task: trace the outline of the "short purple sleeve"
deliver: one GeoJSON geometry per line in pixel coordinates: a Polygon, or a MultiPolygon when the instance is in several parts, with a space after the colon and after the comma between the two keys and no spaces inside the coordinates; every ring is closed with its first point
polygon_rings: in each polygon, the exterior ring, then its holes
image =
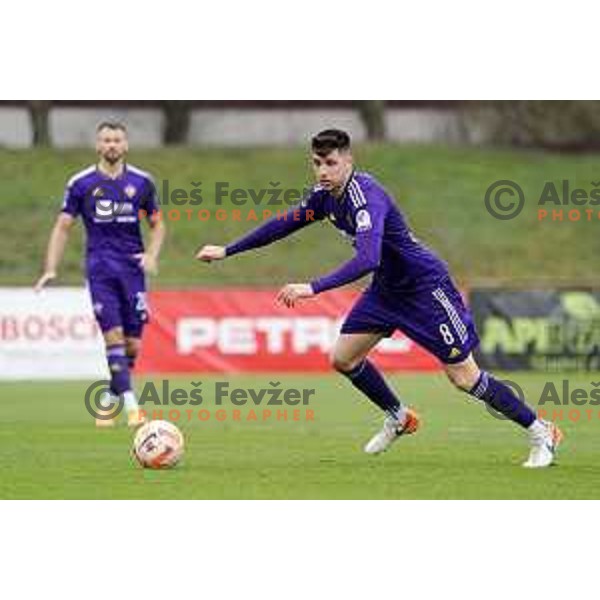
{"type": "Polygon", "coordinates": [[[146,188],[141,202],[140,207],[148,218],[151,218],[159,212],[159,205],[160,203],[154,180],[148,177],[146,184],[146,188]]]}
{"type": "Polygon", "coordinates": [[[81,196],[79,192],[78,187],[75,182],[70,181],[67,185],[65,190],[61,212],[68,214],[74,217],[79,216],[81,212],[81,196]]]}

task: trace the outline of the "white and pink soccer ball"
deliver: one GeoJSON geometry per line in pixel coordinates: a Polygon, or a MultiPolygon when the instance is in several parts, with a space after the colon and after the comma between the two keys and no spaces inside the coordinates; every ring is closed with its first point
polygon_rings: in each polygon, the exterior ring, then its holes
{"type": "Polygon", "coordinates": [[[182,457],[184,450],[184,439],[180,430],[172,423],[161,420],[153,420],[141,426],[137,431],[134,438],[132,451],[134,456],[142,467],[154,469],[169,468],[175,466],[182,457]]]}

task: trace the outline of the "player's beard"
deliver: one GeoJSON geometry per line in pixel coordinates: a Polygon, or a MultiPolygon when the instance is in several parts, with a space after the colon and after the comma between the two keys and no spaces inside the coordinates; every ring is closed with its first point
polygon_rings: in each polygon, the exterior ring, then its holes
{"type": "Polygon", "coordinates": [[[112,166],[123,160],[124,160],[126,153],[124,152],[112,151],[108,151],[100,155],[101,159],[112,166]]]}

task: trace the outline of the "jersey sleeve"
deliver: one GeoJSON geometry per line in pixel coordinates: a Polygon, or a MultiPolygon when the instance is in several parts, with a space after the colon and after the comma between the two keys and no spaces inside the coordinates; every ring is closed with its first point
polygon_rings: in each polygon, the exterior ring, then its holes
{"type": "Polygon", "coordinates": [[[321,195],[318,190],[313,189],[305,199],[300,202],[297,206],[277,215],[256,228],[246,235],[226,246],[226,257],[270,244],[289,235],[302,228],[324,218],[321,195]]]}
{"type": "Polygon", "coordinates": [[[151,219],[159,213],[160,209],[160,201],[154,180],[151,178],[146,179],[146,185],[143,197],[141,198],[140,208],[148,219],[151,219]]]}
{"type": "Polygon", "coordinates": [[[355,256],[330,273],[312,281],[311,286],[315,294],[350,283],[373,271],[379,266],[381,259],[387,205],[379,195],[367,191],[351,198],[351,216],[355,230],[355,256]]]}
{"type": "Polygon", "coordinates": [[[81,206],[82,198],[75,182],[69,181],[65,189],[61,211],[74,217],[78,217],[81,213],[82,208],[81,206]]]}

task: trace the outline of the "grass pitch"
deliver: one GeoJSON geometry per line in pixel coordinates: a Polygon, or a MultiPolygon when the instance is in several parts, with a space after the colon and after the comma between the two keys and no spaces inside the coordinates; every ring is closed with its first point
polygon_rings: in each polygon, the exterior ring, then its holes
{"type": "MultiPolygon", "coordinates": [[[[231,387],[266,388],[275,378],[286,388],[315,388],[309,408],[314,411],[314,421],[292,421],[294,407],[254,407],[258,421],[245,421],[251,406],[241,408],[241,421],[232,420],[233,405],[214,406],[214,377],[196,376],[193,380],[203,380],[204,400],[201,406],[184,407],[178,424],[184,433],[187,445],[184,460],[175,470],[145,471],[134,464],[129,453],[132,435],[123,424],[112,430],[96,430],[82,399],[88,382],[0,383],[0,453],[3,469],[0,497],[15,499],[194,499],[198,498],[251,499],[371,499],[599,498],[600,448],[597,443],[600,411],[594,407],[549,407],[563,410],[563,420],[559,422],[566,436],[556,467],[533,472],[519,467],[527,453],[526,435],[514,425],[491,417],[480,405],[452,389],[442,375],[395,375],[391,379],[406,401],[417,407],[424,421],[419,434],[402,439],[387,454],[373,458],[362,453],[362,446],[381,424],[380,414],[344,380],[336,375],[295,377],[267,375],[227,377],[231,387]],[[262,420],[262,409],[288,409],[288,421],[262,420]],[[201,408],[212,413],[209,421],[200,421],[197,415],[201,408]],[[569,409],[579,408],[579,421],[569,420],[569,409]],[[226,420],[216,421],[216,408],[226,410],[226,420]],[[192,421],[185,414],[185,409],[193,410],[192,421]]],[[[538,397],[548,374],[511,374],[510,378],[521,385],[530,398],[538,397]]],[[[590,388],[589,375],[569,376],[572,387],[590,388]]],[[[170,379],[171,385],[190,389],[190,379],[170,379]]],[[[552,374],[558,386],[567,375],[552,374]]],[[[160,408],[147,403],[148,411],[160,408]]],[[[145,383],[138,379],[138,389],[145,383]]]]}
{"type": "MultiPolygon", "coordinates": [[[[560,191],[563,180],[569,179],[570,189],[581,188],[589,191],[598,179],[598,155],[564,156],[537,152],[381,144],[356,147],[355,152],[358,167],[372,172],[393,193],[417,235],[447,260],[457,281],[463,285],[483,280],[504,281],[518,286],[555,285],[572,282],[587,283],[595,281],[590,259],[600,252],[597,210],[592,221],[537,221],[538,200],[546,182],[552,180],[560,191]],[[487,189],[494,181],[514,179],[525,192],[526,204],[521,214],[512,221],[500,221],[489,216],[483,200],[487,189]]],[[[270,208],[249,203],[240,207],[227,195],[220,206],[216,204],[216,182],[228,182],[228,189],[263,190],[278,182],[279,189],[301,189],[313,181],[305,148],[225,150],[180,148],[145,151],[132,149],[131,162],[151,171],[158,180],[163,203],[176,188],[191,193],[192,182],[202,182],[203,209],[241,210],[243,220],[205,221],[183,217],[178,221],[167,220],[168,232],[158,276],[153,281],[153,287],[181,286],[266,285],[272,286],[311,279],[334,268],[353,254],[348,244],[326,223],[317,224],[273,247],[241,256],[209,269],[193,260],[195,248],[204,243],[227,243],[257,225],[245,220],[251,209],[270,208]],[[169,194],[162,187],[167,179],[169,194]]],[[[62,204],[63,187],[70,176],[95,160],[93,150],[0,150],[0,285],[30,285],[38,274],[52,224],[62,204]]],[[[75,228],[60,271],[61,285],[81,285],[82,227],[75,228]]],[[[175,205],[163,204],[165,212],[175,205]]]]}

